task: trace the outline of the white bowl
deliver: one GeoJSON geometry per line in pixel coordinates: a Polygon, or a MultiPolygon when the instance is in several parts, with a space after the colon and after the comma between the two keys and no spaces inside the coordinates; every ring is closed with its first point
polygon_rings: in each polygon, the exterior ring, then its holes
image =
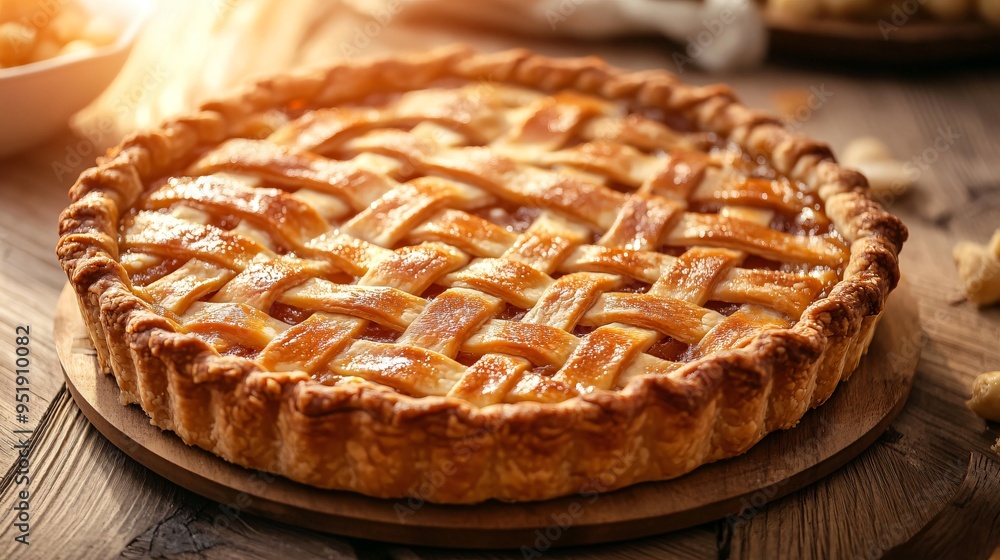
{"type": "Polygon", "coordinates": [[[140,28],[152,9],[155,0],[81,0],[92,12],[109,17],[117,24],[121,32],[116,42],[110,45],[76,52],[29,64],[0,70],[0,158],[31,147],[66,127],[70,117],[93,101],[111,82],[123,67],[140,28]]]}

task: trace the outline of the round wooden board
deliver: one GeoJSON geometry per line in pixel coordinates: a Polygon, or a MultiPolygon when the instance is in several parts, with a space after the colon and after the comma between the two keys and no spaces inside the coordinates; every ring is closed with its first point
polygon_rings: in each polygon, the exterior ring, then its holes
{"type": "MultiPolygon", "coordinates": [[[[70,392],[85,415],[104,436],[135,460],[178,485],[226,505],[230,513],[249,512],[291,524],[340,535],[418,545],[475,548],[515,548],[523,545],[542,551],[551,546],[576,545],[629,539],[681,529],[737,514],[801,489],[844,465],[874,442],[903,406],[910,391],[922,340],[915,304],[902,284],[890,301],[868,353],[848,382],[843,383],[828,402],[807,414],[795,429],[771,434],[744,455],[702,467],[678,479],[637,485],[602,495],[581,494],[543,502],[516,504],[489,502],[473,506],[445,506],[402,500],[380,500],[352,493],[319,490],[278,477],[238,467],[198,448],[189,447],[173,434],[154,427],[139,406],[122,406],[114,377],[101,373],[71,289],[67,286],[60,298],[55,315],[55,341],[70,392]]],[[[220,513],[220,524],[230,520],[220,513]]]]}

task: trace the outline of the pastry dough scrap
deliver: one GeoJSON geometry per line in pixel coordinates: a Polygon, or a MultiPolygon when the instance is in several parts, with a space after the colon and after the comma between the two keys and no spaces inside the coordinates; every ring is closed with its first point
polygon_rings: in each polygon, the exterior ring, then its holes
{"type": "Polygon", "coordinates": [[[953,256],[968,299],[980,306],[987,306],[1000,301],[1000,229],[998,229],[987,244],[982,245],[969,241],[961,241],[953,248],[953,256]]]}

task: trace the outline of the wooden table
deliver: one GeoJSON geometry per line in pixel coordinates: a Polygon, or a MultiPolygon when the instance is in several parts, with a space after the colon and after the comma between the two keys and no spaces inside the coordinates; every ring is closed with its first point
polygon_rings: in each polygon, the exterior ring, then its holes
{"type": "MultiPolygon", "coordinates": [[[[777,554],[805,558],[878,558],[894,547],[899,558],[915,550],[932,557],[988,558],[1000,542],[1000,464],[990,449],[1000,431],[975,416],[964,405],[976,374],[1000,368],[1000,306],[982,311],[967,303],[950,304],[961,291],[949,251],[958,239],[985,241],[1000,222],[1000,70],[977,70],[913,76],[837,74],[771,66],[750,74],[710,77],[688,70],[684,78],[694,82],[730,81],[749,105],[774,109],[776,91],[813,91],[813,108],[796,112],[795,126],[840,148],[852,138],[872,134],[885,140],[899,159],[912,161],[920,176],[913,192],[886,202],[909,225],[911,237],[902,254],[903,274],[918,302],[922,324],[911,342],[897,351],[922,353],[915,385],[906,408],[880,440],[848,466],[807,489],[750,510],[742,523],[717,522],[676,533],[629,542],[549,551],[548,556],[571,558],[766,558],[777,554]]],[[[74,176],[93,159],[96,144],[112,143],[117,135],[105,132],[87,139],[69,131],[45,144],[0,163],[0,367],[0,511],[4,511],[0,558],[393,558],[522,558],[520,551],[479,552],[409,548],[369,541],[341,539],[256,518],[241,511],[238,504],[216,504],[175,486],[127,458],[88,424],[66,391],[52,342],[52,311],[65,278],[55,258],[56,222],[74,176]],[[31,325],[30,477],[30,546],[16,545],[9,518],[16,501],[14,478],[17,458],[12,366],[17,325],[31,325]]],[[[125,129],[179,109],[204,95],[197,84],[227,85],[261,69],[313,63],[339,55],[334,48],[362,18],[352,14],[323,23],[293,46],[282,40],[262,58],[239,57],[236,71],[205,60],[198,68],[156,60],[153,47],[141,44],[127,70],[88,118],[125,106],[115,122],[125,129]]],[[[458,37],[490,49],[521,44],[552,54],[602,54],[617,64],[633,68],[672,67],[667,46],[654,40],[594,44],[532,41],[488,33],[418,28],[401,21],[376,38],[366,52],[443,43],[458,37]]],[[[270,22],[266,13],[240,14],[238,1],[227,24],[214,27],[213,41],[224,42],[229,54],[244,52],[230,41],[238,26],[291,25],[287,22],[270,22]]],[[[181,20],[165,17],[155,23],[161,30],[181,20]]],[[[316,4],[318,22],[332,10],[316,4]]],[[[192,16],[187,28],[206,27],[192,16]]]]}

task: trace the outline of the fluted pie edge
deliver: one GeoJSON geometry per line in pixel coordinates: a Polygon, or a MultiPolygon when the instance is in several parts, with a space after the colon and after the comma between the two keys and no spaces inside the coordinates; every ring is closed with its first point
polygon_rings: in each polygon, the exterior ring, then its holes
{"type": "Polygon", "coordinates": [[[709,462],[741,454],[771,431],[793,427],[809,409],[822,404],[855,368],[869,344],[888,295],[899,280],[897,256],[907,234],[905,226],[864,195],[868,185],[860,174],[837,166],[827,146],[792,133],[775,118],[743,107],[725,86],[692,87],[663,71],[624,73],[596,59],[550,59],[520,49],[490,55],[459,46],[417,55],[341,64],[319,71],[264,80],[235,97],[205,104],[199,112],[127,138],[81,176],[71,190],[72,204],[61,214],[58,256],[75,290],[103,371],[114,374],[124,403],[138,403],[158,427],[175,432],[183,440],[242,466],[273,472],[312,486],[353,491],[384,498],[416,497],[437,503],[473,503],[485,500],[529,501],[582,492],[611,490],[644,481],[674,478],[709,462]],[[514,83],[543,90],[568,88],[683,113],[703,130],[715,132],[768,161],[777,171],[808,185],[823,199],[828,216],[852,247],[843,278],[826,297],[811,304],[793,328],[765,331],[744,347],[717,353],[686,364],[672,374],[635,378],[621,391],[596,391],[559,403],[496,404],[482,409],[450,397],[410,397],[369,382],[327,387],[300,373],[269,372],[243,357],[222,356],[202,340],[175,331],[170,322],[132,293],[128,276],[118,261],[118,219],[140,195],[144,179],[156,177],[187,158],[197,146],[222,142],[252,114],[302,98],[329,105],[361,97],[373,88],[413,89],[446,76],[514,83]]]}

